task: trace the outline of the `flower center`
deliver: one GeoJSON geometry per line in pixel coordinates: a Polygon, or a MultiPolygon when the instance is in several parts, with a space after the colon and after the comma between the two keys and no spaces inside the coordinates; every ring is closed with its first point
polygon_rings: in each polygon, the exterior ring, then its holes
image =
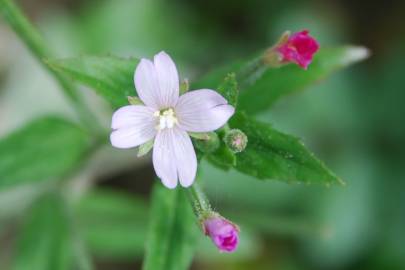
{"type": "Polygon", "coordinates": [[[179,123],[178,122],[177,118],[176,118],[174,110],[171,108],[169,108],[164,110],[158,111],[157,110],[154,114],[155,117],[158,117],[159,121],[158,120],[158,124],[156,127],[157,130],[162,130],[166,128],[173,128],[175,124],[179,123]]]}

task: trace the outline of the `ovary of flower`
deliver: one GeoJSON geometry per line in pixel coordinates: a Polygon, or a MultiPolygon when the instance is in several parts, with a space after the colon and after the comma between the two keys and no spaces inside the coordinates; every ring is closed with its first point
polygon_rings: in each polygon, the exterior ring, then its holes
{"type": "Polygon", "coordinates": [[[142,58],[135,71],[134,82],[139,98],[144,104],[125,106],[119,109],[113,114],[111,126],[113,130],[110,137],[111,143],[116,148],[132,148],[153,140],[153,165],[156,173],[166,187],[175,188],[179,182],[184,187],[189,187],[194,181],[197,169],[197,160],[194,148],[188,132],[210,132],[222,127],[234,113],[234,107],[228,104],[227,100],[215,91],[210,89],[202,89],[187,92],[180,96],[179,91],[180,84],[177,69],[172,59],[164,51],[154,56],[154,62],[142,58]]]}
{"type": "Polygon", "coordinates": [[[173,128],[175,124],[178,124],[178,121],[175,115],[175,113],[173,109],[171,108],[161,111],[156,111],[154,114],[155,117],[158,117],[158,124],[156,127],[157,130],[162,130],[166,128],[173,128]]]}

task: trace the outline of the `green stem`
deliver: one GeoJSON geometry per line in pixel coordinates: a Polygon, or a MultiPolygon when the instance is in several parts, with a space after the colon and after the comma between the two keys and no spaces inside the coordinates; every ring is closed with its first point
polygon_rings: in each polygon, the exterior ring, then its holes
{"type": "Polygon", "coordinates": [[[0,0],[0,11],[6,21],[12,28],[33,54],[40,62],[50,74],[52,74],[59,84],[65,95],[69,100],[74,109],[78,115],[80,120],[84,126],[92,131],[97,132],[101,130],[101,128],[92,112],[88,108],[84,102],[77,88],[68,80],[60,74],[49,68],[43,60],[52,56],[52,54],[46,45],[44,40],[40,34],[24,15],[17,5],[14,4],[12,0],[0,0]]]}
{"type": "Polygon", "coordinates": [[[75,263],[76,269],[83,270],[90,270],[94,269],[92,261],[90,256],[83,242],[82,232],[79,227],[74,216],[74,212],[73,205],[69,201],[65,200],[64,201],[65,212],[68,218],[69,224],[68,224],[70,231],[70,239],[75,257],[76,258],[75,263]]]}
{"type": "Polygon", "coordinates": [[[198,219],[202,219],[205,216],[212,212],[211,206],[206,196],[197,182],[195,182],[191,187],[187,189],[189,197],[191,201],[193,208],[194,211],[198,219]]]}

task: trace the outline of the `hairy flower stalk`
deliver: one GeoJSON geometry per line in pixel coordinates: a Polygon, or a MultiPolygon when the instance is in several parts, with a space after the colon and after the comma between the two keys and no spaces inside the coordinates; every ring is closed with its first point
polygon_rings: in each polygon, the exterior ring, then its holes
{"type": "Polygon", "coordinates": [[[174,189],[179,181],[184,188],[192,185],[196,176],[197,164],[196,154],[189,133],[204,133],[213,131],[223,126],[234,113],[234,107],[228,104],[227,100],[215,91],[210,89],[204,89],[188,91],[181,95],[179,77],[176,66],[170,57],[164,51],[154,56],[154,62],[142,58],[136,69],[134,77],[135,86],[139,98],[129,97],[129,101],[131,105],[122,107],[115,112],[112,118],[112,132],[110,138],[112,145],[118,148],[131,148],[140,146],[140,155],[144,154],[153,146],[153,164],[156,173],[166,187],[174,189]]]}
{"type": "Polygon", "coordinates": [[[200,223],[202,230],[206,236],[209,236],[213,242],[220,252],[226,252],[228,253],[233,252],[236,250],[239,243],[239,227],[235,224],[221,216],[220,214],[212,210],[209,202],[207,198],[198,185],[194,184],[189,190],[189,194],[191,199],[193,203],[193,208],[196,215],[200,223]]]}

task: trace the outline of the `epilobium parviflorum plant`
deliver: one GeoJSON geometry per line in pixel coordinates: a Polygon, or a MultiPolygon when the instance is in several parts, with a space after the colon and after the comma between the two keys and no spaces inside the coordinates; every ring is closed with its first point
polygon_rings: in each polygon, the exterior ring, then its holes
{"type": "MultiPolygon", "coordinates": [[[[322,45],[306,30],[294,33],[285,32],[278,41],[244,61],[235,61],[213,69],[203,76],[189,81],[182,77],[175,62],[176,54],[167,54],[164,47],[149,60],[144,56],[125,58],[110,56],[83,56],[59,59],[53,56],[42,37],[12,0],[0,0],[0,11],[2,16],[32,53],[56,80],[77,117],[72,118],[50,115],[35,119],[0,140],[0,189],[6,191],[13,188],[30,187],[28,218],[23,224],[16,247],[15,258],[18,269],[93,269],[91,253],[102,257],[104,251],[114,249],[115,254],[144,254],[143,270],[188,270],[202,239],[210,239],[212,248],[221,253],[239,252],[238,246],[244,243],[243,220],[228,216],[209,200],[212,195],[204,190],[206,178],[200,167],[201,162],[207,162],[224,171],[234,170],[261,180],[277,180],[289,183],[297,183],[329,185],[344,183],[306,148],[298,138],[279,131],[266,121],[257,120],[257,114],[269,109],[278,100],[311,85],[334,72],[366,58],[368,53],[364,47],[346,46],[330,48],[322,45]],[[97,150],[105,147],[125,149],[138,147],[138,157],[131,154],[128,162],[132,164],[137,158],[150,152],[156,179],[153,184],[150,210],[142,200],[110,191],[101,191],[95,183],[74,177],[87,166],[97,150]],[[78,83],[95,91],[111,108],[107,121],[111,123],[111,129],[104,127],[83,98],[78,83]],[[122,228],[113,234],[109,229],[115,226],[122,228]],[[127,215],[132,222],[121,225],[127,215]]],[[[114,165],[116,161],[112,158],[107,162],[114,165]]],[[[246,196],[252,196],[246,189],[246,196]]]]}

